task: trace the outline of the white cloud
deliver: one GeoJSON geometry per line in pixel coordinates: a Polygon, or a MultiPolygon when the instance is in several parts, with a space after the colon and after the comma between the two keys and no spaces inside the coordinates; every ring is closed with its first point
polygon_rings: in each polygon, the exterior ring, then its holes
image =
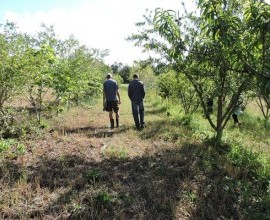
{"type": "Polygon", "coordinates": [[[139,0],[135,1],[119,0],[95,0],[87,1],[73,9],[56,8],[46,11],[41,11],[33,12],[27,11],[19,14],[11,11],[5,11],[5,20],[15,21],[19,27],[23,32],[27,32],[32,34],[36,33],[42,23],[49,25],[54,25],[56,33],[62,38],[67,38],[72,34],[82,43],[90,47],[105,49],[110,49],[110,56],[106,58],[106,62],[111,63],[115,61],[131,64],[134,59],[139,59],[145,57],[145,55],[141,53],[141,49],[134,47],[131,42],[125,41],[125,38],[136,31],[135,23],[142,20],[142,16],[147,8],[150,9],[154,9],[158,7],[169,9],[179,10],[181,8],[181,4],[179,0],[139,0]]]}
{"type": "MultiPolygon", "coordinates": [[[[146,55],[141,53],[141,49],[133,46],[131,42],[124,41],[126,37],[136,32],[135,23],[142,20],[142,16],[147,8],[153,10],[158,7],[176,10],[181,10],[181,0],[139,0],[135,1],[119,0],[85,0],[82,4],[72,9],[56,8],[46,11],[39,11],[33,12],[27,11],[20,13],[16,13],[12,11],[5,11],[4,20],[15,21],[22,32],[27,32],[34,35],[40,27],[41,23],[44,23],[48,25],[54,25],[57,34],[62,38],[67,38],[72,34],[82,43],[90,47],[104,49],[110,49],[110,56],[106,58],[105,62],[112,63],[115,61],[131,64],[133,60],[146,57],[146,55]]],[[[186,0],[186,5],[188,9],[192,9],[193,5],[190,0],[186,0]]],[[[270,0],[265,0],[266,3],[270,4],[270,0]]]]}

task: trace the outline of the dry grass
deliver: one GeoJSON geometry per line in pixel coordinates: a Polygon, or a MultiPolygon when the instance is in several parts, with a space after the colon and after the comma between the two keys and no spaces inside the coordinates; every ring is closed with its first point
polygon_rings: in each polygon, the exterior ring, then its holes
{"type": "Polygon", "coordinates": [[[26,153],[11,160],[3,159],[0,169],[0,219],[144,219],[243,219],[244,214],[237,193],[239,189],[233,180],[240,175],[234,167],[229,170],[223,157],[209,150],[210,146],[197,143],[191,137],[190,131],[165,119],[163,114],[158,113],[158,106],[153,107],[150,102],[146,103],[146,117],[147,127],[141,133],[133,129],[133,121],[129,101],[124,90],[122,96],[120,128],[113,130],[108,129],[108,114],[102,111],[101,99],[92,107],[86,108],[78,107],[64,113],[50,122],[50,129],[40,137],[25,139],[24,143],[27,148],[26,153]],[[165,131],[174,132],[176,138],[169,138],[165,131]],[[229,191],[225,187],[232,185],[229,191]]]}

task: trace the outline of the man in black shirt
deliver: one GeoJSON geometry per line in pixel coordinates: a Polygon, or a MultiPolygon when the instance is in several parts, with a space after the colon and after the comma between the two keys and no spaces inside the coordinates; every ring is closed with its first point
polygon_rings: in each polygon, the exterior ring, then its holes
{"type": "Polygon", "coordinates": [[[133,75],[133,79],[130,83],[128,87],[128,95],[131,101],[132,107],[132,112],[135,124],[137,130],[140,130],[144,128],[145,127],[144,116],[144,105],[143,100],[145,96],[145,90],[143,82],[142,83],[139,79],[139,76],[136,74],[133,75]]]}

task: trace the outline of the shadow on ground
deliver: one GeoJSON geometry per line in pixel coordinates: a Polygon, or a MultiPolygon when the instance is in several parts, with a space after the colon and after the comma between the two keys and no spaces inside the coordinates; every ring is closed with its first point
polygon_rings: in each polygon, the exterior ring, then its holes
{"type": "MultiPolygon", "coordinates": [[[[49,216],[64,219],[199,219],[245,219],[248,215],[247,207],[253,207],[256,202],[252,199],[256,199],[256,191],[252,192],[253,197],[245,200],[241,197],[241,170],[226,163],[222,155],[209,146],[197,145],[186,145],[176,149],[162,151],[155,154],[131,159],[127,158],[122,159],[114,158],[104,160],[96,163],[90,162],[76,155],[69,155],[56,159],[51,159],[45,155],[35,166],[30,166],[26,168],[19,167],[15,169],[26,170],[28,183],[38,182],[41,189],[48,189],[52,194],[62,192],[43,207],[36,207],[25,211],[24,218],[43,219],[49,216]]],[[[34,207],[34,200],[28,199],[28,205],[34,207]]],[[[12,209],[16,214],[16,207],[10,207],[10,213],[12,209]]],[[[252,186],[245,186],[247,190],[252,190],[252,186]]],[[[1,216],[9,216],[6,212],[1,216]]],[[[34,194],[30,197],[35,198],[34,194]]]]}
{"type": "Polygon", "coordinates": [[[65,135],[77,133],[84,134],[88,137],[90,138],[91,137],[102,138],[111,137],[117,134],[126,132],[128,130],[132,129],[132,127],[125,126],[121,126],[118,128],[111,129],[107,127],[100,127],[89,126],[85,127],[81,127],[72,129],[62,129],[64,130],[59,129],[55,129],[50,132],[55,132],[55,131],[61,134],[65,134],[65,135]]]}
{"type": "Polygon", "coordinates": [[[148,138],[155,139],[162,139],[166,141],[170,140],[171,141],[182,140],[188,137],[192,137],[193,134],[191,129],[187,126],[181,126],[182,124],[181,125],[182,122],[178,120],[178,121],[172,119],[170,120],[168,118],[153,122],[146,122],[146,128],[140,135],[141,138],[146,139],[150,139],[148,138]]]}

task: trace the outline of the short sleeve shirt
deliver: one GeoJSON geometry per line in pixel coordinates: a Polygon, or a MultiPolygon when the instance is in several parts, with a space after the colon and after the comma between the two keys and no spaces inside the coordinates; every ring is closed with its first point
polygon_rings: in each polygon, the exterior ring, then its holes
{"type": "Polygon", "coordinates": [[[117,92],[119,88],[118,89],[118,85],[116,81],[112,79],[109,79],[104,82],[103,87],[106,97],[106,101],[112,101],[117,100],[117,92]]]}

